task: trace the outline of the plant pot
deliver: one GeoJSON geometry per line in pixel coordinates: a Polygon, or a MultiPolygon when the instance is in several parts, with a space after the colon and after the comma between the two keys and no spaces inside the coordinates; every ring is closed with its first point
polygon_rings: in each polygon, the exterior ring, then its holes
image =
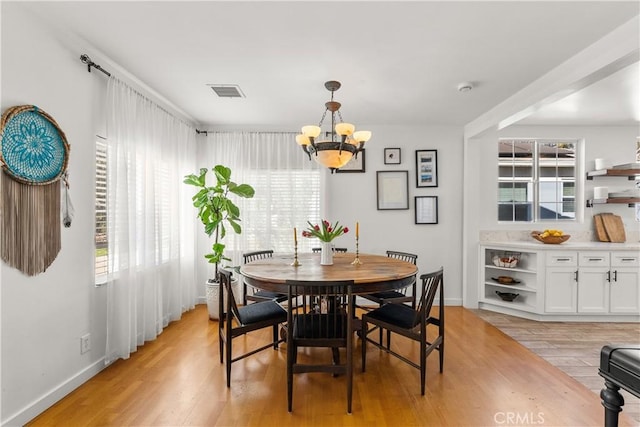
{"type": "Polygon", "coordinates": [[[321,253],[320,264],[323,265],[333,265],[333,251],[331,242],[321,242],[321,253]]]}
{"type": "MultiPolygon", "coordinates": [[[[209,279],[205,285],[207,306],[210,320],[219,320],[220,316],[219,311],[219,303],[220,289],[219,282],[209,279]]],[[[237,302],[239,293],[241,290],[239,285],[240,281],[236,278],[232,278],[232,289],[237,302]]],[[[226,308],[226,294],[224,303],[226,308]]]]}

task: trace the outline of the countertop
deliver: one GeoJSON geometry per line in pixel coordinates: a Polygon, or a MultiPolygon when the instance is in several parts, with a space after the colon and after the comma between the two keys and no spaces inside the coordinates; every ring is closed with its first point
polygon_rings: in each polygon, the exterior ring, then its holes
{"type": "Polygon", "coordinates": [[[594,250],[611,251],[615,250],[632,251],[640,251],[640,242],[611,243],[607,242],[591,241],[569,241],[559,244],[546,244],[533,240],[529,241],[481,241],[479,245],[488,246],[494,246],[532,250],[594,250]]]}

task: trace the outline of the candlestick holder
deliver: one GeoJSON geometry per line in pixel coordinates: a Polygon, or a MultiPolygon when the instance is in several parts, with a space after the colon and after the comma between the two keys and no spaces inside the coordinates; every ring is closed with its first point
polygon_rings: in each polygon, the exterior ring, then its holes
{"type": "Polygon", "coordinates": [[[301,265],[298,260],[298,249],[297,240],[294,245],[294,259],[293,263],[289,264],[292,266],[297,267],[301,265]]]}
{"type": "Polygon", "coordinates": [[[354,265],[362,265],[362,263],[359,258],[359,239],[360,238],[356,237],[356,256],[354,260],[351,264],[354,265]]]}

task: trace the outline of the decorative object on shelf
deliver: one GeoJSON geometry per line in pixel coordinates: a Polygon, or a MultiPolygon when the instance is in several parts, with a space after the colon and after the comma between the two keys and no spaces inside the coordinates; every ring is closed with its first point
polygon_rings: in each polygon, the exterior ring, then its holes
{"type": "Polygon", "coordinates": [[[408,182],[408,171],[377,171],[377,210],[402,210],[409,209],[408,182]]]}
{"type": "Polygon", "coordinates": [[[334,92],[341,88],[341,83],[337,81],[326,81],[325,88],[331,92],[331,100],[325,103],[325,110],[318,125],[308,125],[302,127],[302,134],[296,135],[296,141],[309,157],[313,156],[318,163],[330,169],[332,173],[336,170],[344,166],[356,155],[363,150],[364,145],[371,137],[371,131],[355,131],[355,125],[348,123],[344,123],[340,111],[341,104],[334,100],[334,92]],[[331,139],[315,141],[322,131],[322,126],[327,113],[330,112],[331,120],[331,131],[327,133],[331,139]],[[339,121],[336,124],[336,114],[339,121]],[[340,135],[339,142],[336,136],[340,135]]]}
{"type": "Polygon", "coordinates": [[[384,151],[384,164],[401,164],[401,149],[399,148],[385,148],[384,151]]]}
{"type": "MultiPolygon", "coordinates": [[[[2,220],[1,257],[7,264],[30,276],[44,272],[54,261],[61,248],[61,179],[65,178],[64,191],[68,190],[66,176],[70,147],[64,133],[52,117],[35,105],[22,105],[8,108],[2,115],[0,122],[0,163],[2,167],[2,220]]],[[[65,213],[65,227],[70,221],[69,212],[65,213]]],[[[68,193],[65,193],[65,209],[68,201],[68,193]]]]}
{"type": "Polygon", "coordinates": [[[492,277],[491,279],[501,284],[512,285],[521,283],[521,281],[509,276],[500,276],[496,277],[492,277]]]}
{"type": "Polygon", "coordinates": [[[353,156],[347,164],[340,168],[335,170],[336,173],[364,173],[366,170],[365,164],[366,158],[366,149],[363,148],[358,154],[357,156],[353,156]]]}
{"type": "Polygon", "coordinates": [[[532,231],[531,236],[535,239],[543,243],[548,244],[559,244],[567,241],[571,236],[563,233],[561,230],[547,229],[542,232],[538,231],[532,231]]]}
{"type": "Polygon", "coordinates": [[[308,221],[309,228],[301,233],[303,237],[312,238],[317,238],[321,240],[321,265],[333,265],[333,251],[331,242],[336,238],[344,234],[348,233],[349,229],[340,225],[338,220],[335,224],[331,224],[328,220],[322,220],[320,224],[315,224],[315,225],[308,221]]]}
{"type": "Polygon", "coordinates": [[[515,300],[519,295],[520,294],[505,292],[495,291],[496,294],[504,301],[511,302],[515,300]]]}
{"type": "Polygon", "coordinates": [[[415,224],[438,224],[438,196],[415,196],[415,224]]]}
{"type": "Polygon", "coordinates": [[[519,252],[505,252],[496,254],[492,257],[492,261],[495,266],[499,267],[510,268],[514,268],[518,265],[521,255],[519,252]]]}
{"type": "Polygon", "coordinates": [[[356,222],[355,236],[356,238],[356,256],[354,260],[351,264],[357,266],[362,264],[362,263],[359,258],[359,222],[356,222]]]}
{"type": "Polygon", "coordinates": [[[416,187],[438,187],[437,157],[437,150],[416,150],[416,187]]]}

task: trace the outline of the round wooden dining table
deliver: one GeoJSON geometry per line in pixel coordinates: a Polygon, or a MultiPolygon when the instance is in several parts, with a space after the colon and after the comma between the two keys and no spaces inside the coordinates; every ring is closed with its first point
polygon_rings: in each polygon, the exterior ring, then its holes
{"type": "Polygon", "coordinates": [[[252,286],[260,289],[287,294],[286,280],[293,280],[317,282],[344,280],[353,280],[352,294],[357,295],[399,289],[409,286],[416,280],[417,266],[411,263],[382,255],[364,254],[359,254],[360,265],[354,265],[355,253],[334,253],[333,265],[320,265],[320,254],[304,254],[298,256],[299,266],[293,266],[294,255],[283,255],[257,260],[241,266],[240,271],[247,283],[252,286]]]}

